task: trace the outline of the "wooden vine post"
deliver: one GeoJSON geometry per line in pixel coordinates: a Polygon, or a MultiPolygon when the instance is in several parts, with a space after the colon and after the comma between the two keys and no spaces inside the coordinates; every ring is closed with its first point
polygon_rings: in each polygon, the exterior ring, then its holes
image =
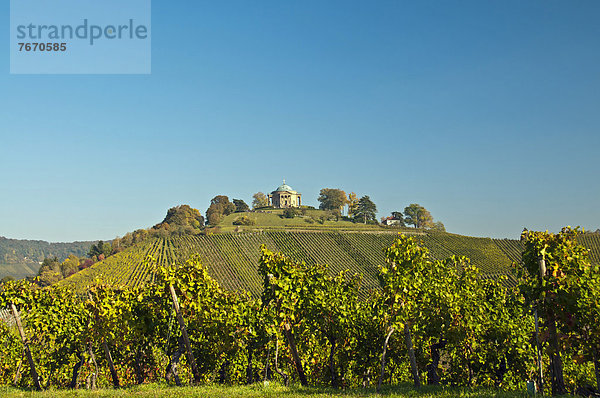
{"type": "Polygon", "coordinates": [[[43,390],[40,380],[39,376],[36,370],[35,365],[28,343],[20,318],[19,313],[14,303],[11,303],[11,309],[16,322],[21,339],[24,346],[25,351],[30,367],[31,373],[35,387],[39,391],[43,390]]]}
{"type": "Polygon", "coordinates": [[[189,338],[187,332],[183,316],[181,314],[177,296],[174,288],[172,284],[169,284],[169,288],[171,295],[172,300],[176,315],[178,321],[186,349],[186,356],[187,360],[190,364],[194,378],[195,383],[200,383],[200,375],[196,363],[195,359],[193,355],[189,338]]]}

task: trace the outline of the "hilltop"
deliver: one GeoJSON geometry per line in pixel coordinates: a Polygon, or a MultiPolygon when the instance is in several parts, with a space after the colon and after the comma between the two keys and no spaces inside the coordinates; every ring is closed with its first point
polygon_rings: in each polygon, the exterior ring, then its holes
{"type": "MultiPolygon", "coordinates": [[[[314,209],[267,209],[250,212],[236,213],[232,213],[224,217],[223,219],[216,227],[220,232],[243,231],[270,230],[382,230],[381,226],[370,224],[354,223],[344,218],[329,211],[314,209]],[[250,221],[247,223],[243,223],[244,218],[250,221]]],[[[405,228],[409,231],[413,228],[405,228]]]]}

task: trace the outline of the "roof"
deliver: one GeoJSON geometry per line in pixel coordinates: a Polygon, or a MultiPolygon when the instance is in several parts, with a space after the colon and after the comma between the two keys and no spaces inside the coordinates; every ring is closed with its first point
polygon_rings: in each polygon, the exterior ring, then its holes
{"type": "Polygon", "coordinates": [[[283,184],[281,185],[274,191],[272,192],[295,192],[293,193],[297,192],[293,190],[290,186],[285,183],[285,180],[283,180],[283,184]]]}

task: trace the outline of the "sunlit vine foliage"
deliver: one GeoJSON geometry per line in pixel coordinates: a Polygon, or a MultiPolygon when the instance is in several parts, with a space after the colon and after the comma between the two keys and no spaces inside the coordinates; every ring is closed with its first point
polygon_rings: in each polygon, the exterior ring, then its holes
{"type": "MultiPolygon", "coordinates": [[[[536,374],[535,334],[531,305],[541,300],[557,314],[568,387],[592,382],[590,370],[599,350],[598,267],[589,263],[586,250],[576,244],[576,230],[565,230],[559,234],[524,233],[525,250],[519,278],[520,288],[513,288],[500,277],[487,279],[467,258],[451,255],[444,259],[434,258],[418,237],[398,236],[382,254],[378,276],[380,290],[364,284],[364,275],[319,264],[298,261],[262,246],[256,266],[262,281],[258,294],[222,288],[196,255],[175,263],[163,260],[172,254],[171,244],[152,244],[145,248],[151,252],[143,267],[153,276],[131,286],[91,281],[85,292],[72,290],[67,284],[42,289],[25,281],[8,282],[1,287],[0,308],[8,309],[13,303],[20,313],[28,345],[44,387],[87,387],[115,385],[123,386],[166,379],[169,383],[184,384],[189,382],[239,384],[268,380],[340,387],[373,385],[380,376],[384,384],[417,380],[421,383],[519,388],[536,374]],[[536,278],[534,261],[542,254],[549,270],[540,283],[536,278]],[[382,351],[387,340],[387,357],[381,374],[382,351]],[[410,359],[407,335],[414,349],[413,366],[410,359]],[[183,331],[189,336],[190,353],[187,348],[183,331]],[[179,306],[179,314],[174,313],[174,296],[179,306]],[[194,376],[190,359],[194,361],[198,376],[194,376]]],[[[29,386],[33,383],[16,326],[0,321],[0,384],[29,386]]],[[[360,251],[351,253],[360,260],[360,251]]],[[[549,315],[540,308],[541,317],[549,315]]]]}

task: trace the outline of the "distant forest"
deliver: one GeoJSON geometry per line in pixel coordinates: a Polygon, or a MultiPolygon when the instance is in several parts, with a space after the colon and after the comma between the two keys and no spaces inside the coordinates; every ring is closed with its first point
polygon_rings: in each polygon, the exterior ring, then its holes
{"type": "Polygon", "coordinates": [[[45,241],[33,240],[25,240],[9,239],[4,237],[0,237],[0,279],[8,274],[18,278],[37,274],[40,264],[45,258],[52,257],[57,257],[61,262],[71,254],[82,257],[86,256],[92,244],[97,243],[92,241],[80,242],[58,243],[50,243],[45,241]]]}

